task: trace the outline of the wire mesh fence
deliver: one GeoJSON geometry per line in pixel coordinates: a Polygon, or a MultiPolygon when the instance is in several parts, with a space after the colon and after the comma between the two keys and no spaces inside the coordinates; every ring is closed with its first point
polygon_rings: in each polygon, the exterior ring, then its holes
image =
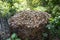
{"type": "Polygon", "coordinates": [[[5,18],[3,18],[1,12],[0,14],[0,40],[5,40],[10,36],[10,32],[8,22],[8,18],[7,20],[8,16],[5,18]]]}

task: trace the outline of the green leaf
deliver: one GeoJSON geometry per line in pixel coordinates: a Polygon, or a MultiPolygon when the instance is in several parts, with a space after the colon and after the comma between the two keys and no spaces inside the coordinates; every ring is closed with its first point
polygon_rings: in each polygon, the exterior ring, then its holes
{"type": "Polygon", "coordinates": [[[13,39],[17,38],[17,36],[14,32],[14,34],[12,34],[11,38],[13,39]]]}
{"type": "Polygon", "coordinates": [[[18,38],[17,38],[16,40],[22,40],[18,38]]]}
{"type": "Polygon", "coordinates": [[[9,37],[7,40],[11,40],[9,37]]]}

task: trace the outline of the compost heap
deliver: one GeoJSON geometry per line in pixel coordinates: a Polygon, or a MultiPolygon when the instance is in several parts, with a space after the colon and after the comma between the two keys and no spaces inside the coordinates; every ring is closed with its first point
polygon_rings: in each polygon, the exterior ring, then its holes
{"type": "Polygon", "coordinates": [[[21,38],[23,40],[27,39],[32,40],[42,40],[42,33],[45,32],[45,27],[48,22],[49,17],[50,19],[50,14],[49,14],[45,12],[38,11],[28,10],[23,10],[25,11],[21,11],[15,14],[15,15],[10,18],[9,18],[8,22],[10,26],[11,33],[16,33],[20,39],[21,38]]]}

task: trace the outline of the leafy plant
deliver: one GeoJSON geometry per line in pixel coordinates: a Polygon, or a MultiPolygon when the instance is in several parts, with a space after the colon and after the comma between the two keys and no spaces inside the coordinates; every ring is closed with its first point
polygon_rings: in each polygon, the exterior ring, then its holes
{"type": "Polygon", "coordinates": [[[11,37],[6,40],[20,40],[22,39],[19,39],[15,33],[13,33],[11,37]]]}
{"type": "Polygon", "coordinates": [[[50,31],[50,32],[54,38],[54,36],[58,36],[60,39],[60,16],[57,17],[48,19],[50,20],[48,25],[46,26],[50,31]]]}

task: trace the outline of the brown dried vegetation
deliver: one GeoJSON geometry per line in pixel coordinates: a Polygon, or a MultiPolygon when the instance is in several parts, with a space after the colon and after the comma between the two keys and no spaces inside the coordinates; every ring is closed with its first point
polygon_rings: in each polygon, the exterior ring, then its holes
{"type": "Polygon", "coordinates": [[[13,32],[17,33],[18,36],[23,40],[25,40],[27,38],[30,40],[42,40],[42,33],[45,32],[45,27],[47,23],[49,18],[50,18],[50,14],[49,14],[45,12],[36,11],[28,10],[23,10],[25,11],[21,11],[17,14],[16,14],[9,19],[8,22],[10,26],[11,34],[13,32]]]}

